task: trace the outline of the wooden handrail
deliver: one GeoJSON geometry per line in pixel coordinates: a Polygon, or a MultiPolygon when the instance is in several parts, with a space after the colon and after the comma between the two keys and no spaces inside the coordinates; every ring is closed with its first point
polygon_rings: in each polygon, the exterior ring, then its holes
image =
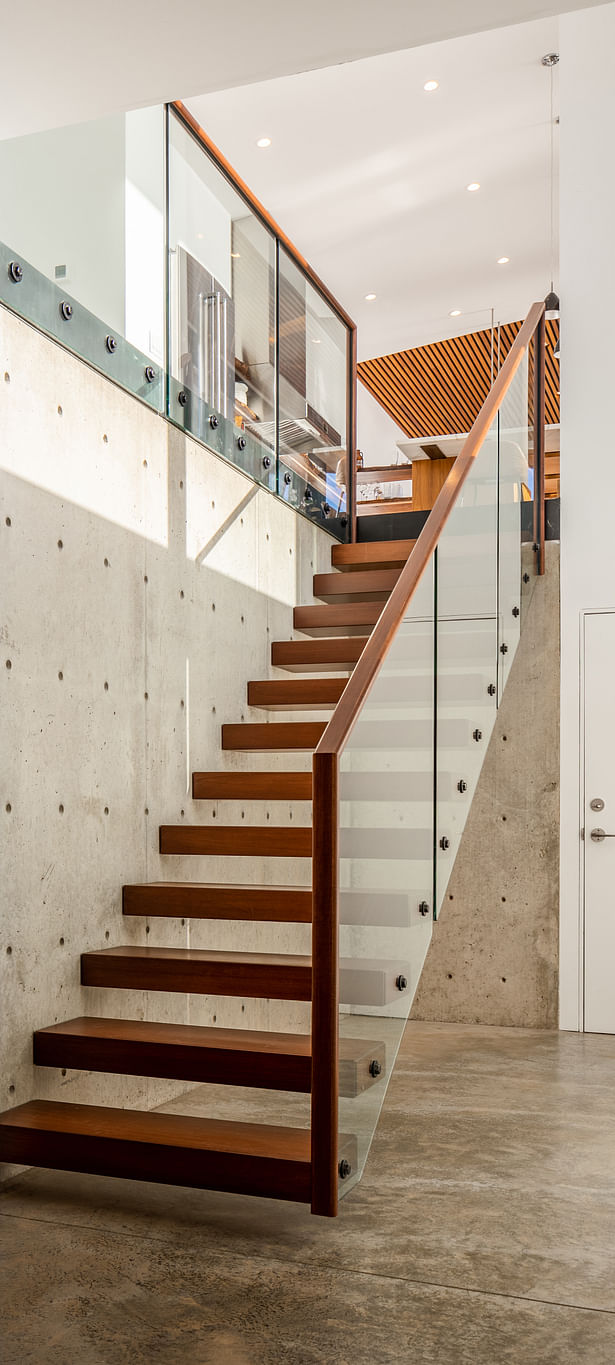
{"type": "Polygon", "coordinates": [[[341,753],[401,620],[434,550],[493,421],[544,313],[544,303],[536,303],[532,307],[484,404],[440,492],[407,562],[384,608],[315,752],[315,757],[327,753],[341,753]]]}
{"type": "MultiPolygon", "coordinates": [[[[338,995],[339,921],[337,875],[339,810],[339,759],[412,597],[426,569],[471,469],[534,335],[538,335],[535,370],[544,386],[544,303],[534,303],[438,497],[430,515],[383,610],[313,756],[312,816],[313,820],[312,897],[312,1073],[311,1096],[312,1167],[312,1212],[331,1217],[337,1213],[338,1089],[338,995]]],[[[544,399],[535,403],[535,491],[537,526],[544,525],[544,399]]],[[[537,540],[539,573],[544,548],[537,540]]]]}

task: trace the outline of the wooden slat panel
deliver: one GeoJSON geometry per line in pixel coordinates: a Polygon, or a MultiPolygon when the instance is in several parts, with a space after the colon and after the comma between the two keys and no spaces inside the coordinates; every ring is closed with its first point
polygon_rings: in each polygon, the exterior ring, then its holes
{"type": "MultiPolygon", "coordinates": [[[[359,377],[367,388],[409,437],[427,437],[467,433],[473,424],[492,384],[491,330],[485,330],[361,362],[358,368],[359,377]]],[[[551,426],[559,424],[559,365],[553,354],[559,331],[559,321],[549,319],[546,324],[546,423],[551,426]]],[[[503,364],[521,327],[521,322],[502,324],[495,336],[494,377],[503,364]]]]}

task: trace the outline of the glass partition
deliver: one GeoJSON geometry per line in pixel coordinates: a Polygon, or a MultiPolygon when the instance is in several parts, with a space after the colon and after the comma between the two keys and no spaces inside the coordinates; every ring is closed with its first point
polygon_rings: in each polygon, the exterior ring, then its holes
{"type": "Polygon", "coordinates": [[[431,936],[433,922],[434,702],[434,566],[431,560],[340,759],[340,1135],[340,1150],[347,1150],[349,1138],[354,1137],[358,1148],[351,1179],[343,1184],[344,1193],[361,1174],[431,936]],[[361,1059],[352,1069],[351,1059],[361,1059]]]}
{"type": "Polygon", "coordinates": [[[279,483],[281,495],[294,506],[320,521],[339,522],[347,514],[348,329],[304,275],[284,247],[279,248],[279,483]]]}
{"type": "Polygon", "coordinates": [[[0,301],[152,406],[162,411],[164,398],[164,110],[158,107],[0,142],[0,301]]]}

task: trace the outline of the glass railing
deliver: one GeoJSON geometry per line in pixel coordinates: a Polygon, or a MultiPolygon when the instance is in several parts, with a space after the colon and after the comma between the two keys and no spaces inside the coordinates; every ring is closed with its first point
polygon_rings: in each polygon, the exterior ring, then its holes
{"type": "MultiPolygon", "coordinates": [[[[511,675],[527,602],[542,563],[533,543],[526,543],[522,509],[531,481],[529,422],[528,347],[535,330],[542,338],[544,309],[535,305],[446,483],[377,624],[333,718],[314,755],[314,905],[313,1108],[315,1133],[327,1104],[319,1076],[327,1071],[327,1019],[321,1014],[319,981],[327,971],[326,943],[336,942],[339,1012],[332,1048],[340,1053],[340,1077],[346,1052],[364,1041],[364,1082],[352,1096],[339,1089],[339,1153],[354,1150],[354,1159],[339,1166],[340,1190],[344,1194],[361,1175],[430,941],[433,923],[442,905],[506,684],[511,675]],[[339,920],[339,940],[330,926],[339,920]],[[327,820],[338,833],[327,834],[327,820]]],[[[315,1145],[315,1203],[326,1212],[324,1140],[315,1145]]]]}
{"type": "Polygon", "coordinates": [[[183,108],[168,105],[0,143],[0,301],[339,539],[349,540],[348,450],[354,448],[354,325],[183,108]]]}

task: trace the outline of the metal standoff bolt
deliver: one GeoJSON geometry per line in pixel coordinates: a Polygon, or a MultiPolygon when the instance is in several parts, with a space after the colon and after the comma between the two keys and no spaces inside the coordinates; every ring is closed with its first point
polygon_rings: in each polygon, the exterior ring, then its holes
{"type": "Polygon", "coordinates": [[[419,903],[418,908],[419,913],[424,917],[430,913],[430,907],[428,903],[424,900],[419,903]]]}
{"type": "Polygon", "coordinates": [[[10,261],[8,268],[8,275],[12,282],[18,283],[22,281],[23,277],[23,268],[19,262],[15,261],[10,261]]]}
{"type": "Polygon", "coordinates": [[[370,1062],[369,1067],[369,1074],[374,1078],[380,1076],[382,1072],[382,1066],[380,1062],[376,1058],[370,1062]]]}
{"type": "Polygon", "coordinates": [[[284,483],[287,487],[291,484],[292,480],[292,476],[288,470],[284,474],[284,483]]]}
{"type": "Polygon", "coordinates": [[[73,308],[71,303],[67,301],[62,301],[60,305],[60,314],[64,320],[70,320],[73,314],[73,308]]]}
{"type": "Polygon", "coordinates": [[[464,779],[460,779],[457,784],[457,788],[460,793],[464,793],[467,789],[467,783],[464,779]]]}
{"type": "Polygon", "coordinates": [[[500,651],[504,656],[508,651],[508,646],[506,643],[502,643],[500,647],[500,651]]]}
{"type": "Polygon", "coordinates": [[[177,396],[177,400],[181,407],[185,407],[187,403],[187,395],[185,391],[181,390],[177,396]]]}
{"type": "Polygon", "coordinates": [[[306,503],[312,501],[312,493],[310,489],[306,487],[304,495],[304,500],[306,503]]]}
{"type": "Polygon", "coordinates": [[[395,983],[398,990],[402,992],[406,990],[408,985],[407,978],[401,973],[396,979],[395,983]]]}
{"type": "Polygon", "coordinates": [[[523,575],[523,582],[527,585],[530,581],[530,576],[526,571],[523,575]]]}
{"type": "Polygon", "coordinates": [[[518,618],[520,614],[520,610],[518,606],[514,606],[512,609],[512,615],[514,618],[518,618]]]}
{"type": "Polygon", "coordinates": [[[351,1163],[346,1159],[342,1159],[339,1163],[338,1168],[339,1177],[343,1180],[349,1177],[352,1171],[351,1163]]]}
{"type": "Polygon", "coordinates": [[[340,524],[342,528],[346,528],[348,524],[348,518],[345,516],[340,519],[340,524]]]}
{"type": "Polygon", "coordinates": [[[439,842],[440,848],[445,852],[450,846],[450,842],[447,836],[442,836],[439,842]]]}
{"type": "Polygon", "coordinates": [[[105,345],[107,350],[111,355],[115,352],[117,348],[117,341],[112,335],[108,334],[105,340],[105,345]]]}
{"type": "Polygon", "coordinates": [[[247,443],[245,436],[239,436],[237,439],[237,445],[239,450],[241,451],[245,450],[247,443]]]}
{"type": "Polygon", "coordinates": [[[268,470],[271,466],[271,459],[269,455],[265,455],[262,462],[264,470],[268,470]]]}
{"type": "Polygon", "coordinates": [[[487,688],[488,695],[493,696],[496,694],[496,687],[494,683],[490,683],[487,688]]]}
{"type": "Polygon", "coordinates": [[[209,422],[210,428],[215,429],[219,426],[219,421],[218,417],[215,413],[211,413],[209,417],[209,422]]]}
{"type": "Polygon", "coordinates": [[[145,378],[148,383],[153,383],[156,378],[156,372],[154,368],[150,365],[145,367],[145,378]]]}
{"type": "Polygon", "coordinates": [[[325,502],[322,507],[322,511],[325,518],[328,518],[331,514],[332,510],[329,504],[325,502]]]}
{"type": "Polygon", "coordinates": [[[480,742],[482,738],[482,731],[478,728],[473,731],[473,738],[476,742],[480,742]]]}

